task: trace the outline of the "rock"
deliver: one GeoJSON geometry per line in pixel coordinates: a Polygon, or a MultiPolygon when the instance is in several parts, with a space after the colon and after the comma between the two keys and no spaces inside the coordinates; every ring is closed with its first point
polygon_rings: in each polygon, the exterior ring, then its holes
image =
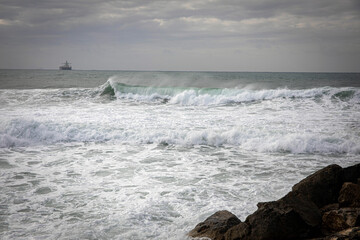
{"type": "Polygon", "coordinates": [[[191,237],[207,237],[213,240],[222,240],[224,236],[225,233],[232,227],[241,223],[241,222],[235,215],[228,211],[224,210],[223,211],[219,211],[215,213],[209,217],[203,222],[198,224],[195,228],[187,234],[191,237]]]}
{"type": "Polygon", "coordinates": [[[355,227],[353,228],[349,228],[347,229],[334,234],[318,238],[305,239],[308,240],[359,240],[360,238],[360,229],[359,227],[355,227]]]}
{"type": "Polygon", "coordinates": [[[356,165],[348,167],[343,169],[343,173],[344,179],[343,177],[343,182],[350,182],[357,183],[357,182],[360,177],[360,164],[356,164],[356,165]]]}
{"type": "Polygon", "coordinates": [[[328,235],[328,234],[338,232],[346,229],[352,227],[359,226],[360,224],[360,208],[341,208],[343,209],[333,210],[324,213],[322,219],[322,228],[323,234],[328,235]]]}
{"type": "Polygon", "coordinates": [[[355,228],[350,228],[339,232],[333,235],[328,236],[325,238],[323,239],[328,240],[359,240],[360,238],[360,227],[353,227],[355,228]]]}
{"type": "Polygon", "coordinates": [[[265,207],[258,210],[252,215],[250,215],[247,219],[251,227],[251,231],[249,236],[243,239],[251,239],[255,240],[266,239],[294,239],[298,237],[301,233],[306,231],[306,225],[301,220],[298,214],[290,208],[286,209],[272,208],[265,207]]]}
{"type": "Polygon", "coordinates": [[[291,192],[286,195],[286,196],[279,200],[280,202],[282,201],[287,205],[291,206],[294,210],[296,212],[297,212],[302,219],[308,226],[313,227],[319,226],[321,222],[321,213],[319,208],[311,201],[306,197],[296,192],[291,192]]]}
{"type": "Polygon", "coordinates": [[[332,203],[334,204],[329,204],[325,206],[320,209],[321,213],[322,216],[325,212],[327,212],[333,210],[338,210],[340,208],[339,203],[332,203]]]}
{"type": "Polygon", "coordinates": [[[343,240],[347,239],[352,240],[360,240],[360,164],[344,169],[337,165],[331,165],[320,170],[309,176],[293,186],[292,191],[282,198],[276,201],[262,203],[258,203],[258,209],[246,218],[245,222],[241,222],[236,216],[227,211],[221,211],[217,212],[195,227],[189,234],[190,237],[205,237],[215,240],[281,240],[290,239],[343,240]]]}
{"type": "Polygon", "coordinates": [[[249,235],[250,231],[249,225],[245,223],[241,223],[239,224],[234,226],[228,230],[225,234],[225,240],[239,240],[244,239],[249,235]]]}
{"type": "Polygon", "coordinates": [[[355,184],[350,182],[345,182],[347,183],[344,183],[340,191],[339,198],[338,196],[338,201],[341,207],[360,207],[360,185],[355,184]]]}
{"type": "Polygon", "coordinates": [[[331,233],[335,233],[343,230],[349,228],[349,225],[346,223],[345,218],[342,214],[335,210],[334,210],[324,213],[324,214],[322,218],[322,231],[324,235],[328,235],[331,233]]]}
{"type": "Polygon", "coordinates": [[[243,239],[249,239],[253,240],[260,239],[266,240],[267,239],[295,239],[307,237],[317,230],[321,223],[321,218],[320,211],[316,205],[307,198],[300,194],[291,192],[288,195],[277,201],[260,204],[258,210],[252,214],[246,219],[245,223],[252,227],[249,236],[243,239]]]}
{"type": "MultiPolygon", "coordinates": [[[[293,186],[292,191],[300,193],[307,197],[312,201],[320,208],[328,204],[337,202],[338,195],[343,181],[343,170],[340,166],[333,164],[335,165],[330,165],[318,171],[304,179],[297,184],[293,186]]],[[[349,168],[348,172],[357,172],[354,170],[350,170],[349,168]]]]}

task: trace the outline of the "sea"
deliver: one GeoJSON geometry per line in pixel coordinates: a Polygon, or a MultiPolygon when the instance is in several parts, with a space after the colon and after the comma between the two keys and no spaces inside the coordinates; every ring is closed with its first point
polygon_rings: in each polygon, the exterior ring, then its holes
{"type": "Polygon", "coordinates": [[[0,70],[0,239],[175,239],[188,239],[187,233],[199,223],[218,210],[229,210],[243,220],[256,210],[258,202],[277,200],[290,191],[292,186],[310,174],[330,164],[346,167],[360,162],[360,73],[216,72],[111,71],[9,70],[0,70]]]}

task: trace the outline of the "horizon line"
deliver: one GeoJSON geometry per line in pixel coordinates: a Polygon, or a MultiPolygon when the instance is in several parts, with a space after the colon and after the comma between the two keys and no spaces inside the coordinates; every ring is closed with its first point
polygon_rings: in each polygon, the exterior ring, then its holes
{"type": "Polygon", "coordinates": [[[198,72],[229,73],[360,73],[360,71],[263,71],[259,70],[259,71],[244,70],[240,71],[232,70],[228,71],[224,70],[143,70],[121,69],[82,69],[62,70],[54,68],[0,68],[0,70],[28,70],[59,71],[66,71],[64,72],[71,71],[112,71],[133,72],[198,72]]]}

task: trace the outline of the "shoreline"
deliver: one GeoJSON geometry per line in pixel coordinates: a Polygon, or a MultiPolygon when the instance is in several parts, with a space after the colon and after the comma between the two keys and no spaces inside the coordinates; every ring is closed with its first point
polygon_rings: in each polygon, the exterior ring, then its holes
{"type": "Polygon", "coordinates": [[[342,239],[360,239],[360,163],[346,168],[333,164],[317,171],[294,185],[288,194],[276,201],[260,203],[257,204],[258,208],[254,213],[248,216],[244,222],[239,219],[232,213],[225,210],[219,211],[210,216],[203,222],[197,224],[195,228],[188,233],[188,237],[199,238],[209,238],[213,240],[237,240],[304,239],[331,240],[342,239]]]}

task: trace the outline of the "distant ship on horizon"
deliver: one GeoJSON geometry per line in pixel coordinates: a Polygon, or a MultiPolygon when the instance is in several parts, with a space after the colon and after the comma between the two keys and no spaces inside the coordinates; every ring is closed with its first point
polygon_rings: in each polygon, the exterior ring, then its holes
{"type": "Polygon", "coordinates": [[[72,67],[68,61],[66,61],[63,65],[59,67],[59,70],[72,70],[72,67]]]}

